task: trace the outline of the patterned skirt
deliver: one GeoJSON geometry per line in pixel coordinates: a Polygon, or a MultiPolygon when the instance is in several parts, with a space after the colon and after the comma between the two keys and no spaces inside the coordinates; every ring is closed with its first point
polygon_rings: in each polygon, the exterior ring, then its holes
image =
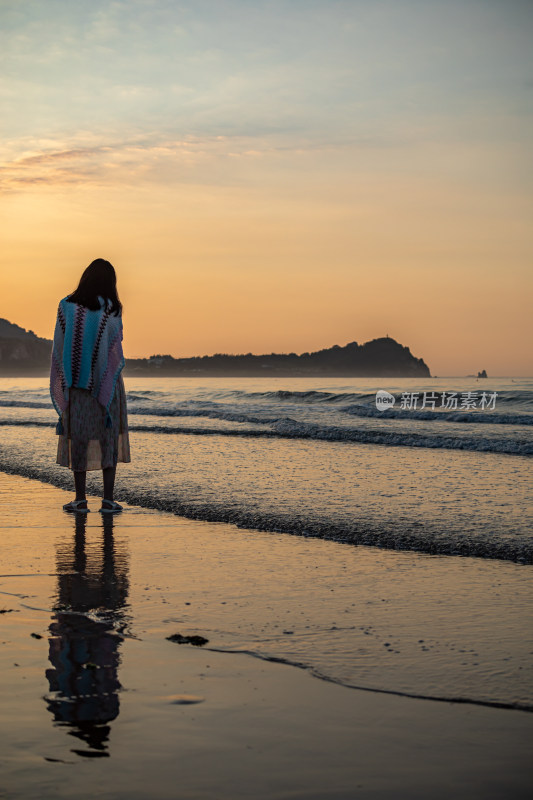
{"type": "Polygon", "coordinates": [[[125,388],[121,374],[117,381],[114,396],[109,409],[113,424],[110,429],[105,426],[106,413],[98,401],[85,389],[71,388],[69,394],[69,407],[62,413],[63,434],[59,435],[56,463],[76,471],[98,470],[115,466],[119,462],[130,462],[130,452],[125,388]]]}

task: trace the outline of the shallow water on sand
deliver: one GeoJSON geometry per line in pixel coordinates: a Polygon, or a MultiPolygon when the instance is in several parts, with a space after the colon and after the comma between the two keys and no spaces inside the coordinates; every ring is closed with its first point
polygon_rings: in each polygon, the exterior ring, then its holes
{"type": "MultiPolygon", "coordinates": [[[[138,506],[172,511],[193,518],[232,522],[248,528],[288,532],[394,549],[446,554],[461,554],[533,562],[533,508],[529,458],[479,453],[406,448],[389,449],[374,445],[251,439],[246,440],[215,436],[160,436],[144,432],[131,432],[132,464],[118,465],[117,496],[138,506]]],[[[49,428],[5,427],[1,431],[0,468],[67,487],[71,486],[71,472],[53,463],[55,439],[49,428]]],[[[100,476],[90,472],[88,487],[97,492],[100,476]]]]}
{"type": "Polygon", "coordinates": [[[1,787],[8,798],[147,798],[294,798],[319,800],[386,797],[494,800],[527,797],[533,702],[531,672],[531,567],[491,560],[403,553],[242,529],[129,507],[119,516],[100,517],[97,498],[90,498],[90,515],[67,515],[60,509],[68,494],[45,484],[6,475],[0,478],[2,561],[0,572],[0,658],[3,749],[0,755],[1,787]],[[201,635],[209,641],[201,648],[175,643],[166,637],[201,635]]]}
{"type": "MultiPolygon", "coordinates": [[[[162,638],[173,633],[200,634],[209,639],[209,648],[252,652],[259,657],[281,659],[304,666],[315,674],[348,686],[420,696],[533,709],[533,636],[523,623],[532,616],[533,601],[531,568],[509,563],[393,552],[233,528],[224,524],[214,525],[129,508],[119,517],[104,518],[104,529],[98,513],[63,518],[60,509],[49,506],[56,489],[41,487],[49,510],[33,514],[37,527],[22,525],[20,511],[3,513],[3,566],[0,584],[3,602],[15,603],[18,621],[30,615],[41,635],[68,640],[71,625],[89,625],[98,641],[109,644],[108,631],[139,638],[158,630],[162,638]]],[[[85,661],[100,662],[89,652],[85,661]]]]}

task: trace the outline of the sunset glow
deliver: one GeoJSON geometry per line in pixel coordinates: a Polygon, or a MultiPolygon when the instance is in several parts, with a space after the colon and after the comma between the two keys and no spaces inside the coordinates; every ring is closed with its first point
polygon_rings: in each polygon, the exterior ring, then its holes
{"type": "Polygon", "coordinates": [[[416,0],[204,1],[24,2],[5,1],[0,6],[4,132],[1,145],[2,283],[0,316],[51,338],[58,299],[73,290],[84,267],[97,256],[109,259],[116,266],[124,309],[125,351],[127,358],[168,352],[177,357],[226,352],[300,352],[390,335],[426,361],[433,375],[461,375],[486,369],[490,376],[532,375],[531,270],[531,125],[533,4],[519,0],[505,2],[416,0]]]}

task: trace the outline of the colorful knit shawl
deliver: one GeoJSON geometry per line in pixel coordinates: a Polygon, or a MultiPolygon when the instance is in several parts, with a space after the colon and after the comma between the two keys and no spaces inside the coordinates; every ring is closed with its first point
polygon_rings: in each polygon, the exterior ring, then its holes
{"type": "Polygon", "coordinates": [[[53,404],[60,417],[56,431],[62,434],[61,413],[67,409],[69,402],[69,388],[74,387],[88,389],[106,411],[106,427],[113,427],[109,409],[114,394],[116,382],[125,363],[122,348],[123,330],[121,317],[110,313],[111,302],[99,297],[100,309],[95,311],[89,309],[84,306],[62,299],[59,304],[54,336],[50,376],[50,392],[53,404]]]}

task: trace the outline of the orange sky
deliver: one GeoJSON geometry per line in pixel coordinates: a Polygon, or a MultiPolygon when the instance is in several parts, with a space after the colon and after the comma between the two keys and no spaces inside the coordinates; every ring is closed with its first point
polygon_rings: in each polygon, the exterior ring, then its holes
{"type": "Polygon", "coordinates": [[[531,60],[521,35],[523,4],[516,2],[516,17],[487,13],[484,39],[475,16],[463,18],[464,42],[456,34],[455,4],[428,3],[434,14],[416,14],[418,29],[412,32],[416,4],[407,2],[401,31],[394,9],[376,16],[363,3],[340,4],[325,24],[326,3],[310,3],[314,13],[298,16],[296,4],[262,4],[264,26],[276,24],[276,11],[291,7],[283,42],[269,50],[257,21],[246,16],[249,7],[235,0],[243,35],[251,25],[254,47],[242,52],[212,43],[213,29],[191,11],[178,25],[176,4],[160,3],[166,14],[146,32],[125,24],[136,3],[112,5],[123,16],[112,20],[105,4],[95,3],[93,39],[86,43],[88,60],[73,57],[72,33],[83,21],[73,16],[50,36],[50,52],[21,51],[20,37],[36,35],[31,18],[13,20],[11,61],[10,130],[2,148],[1,316],[51,338],[58,300],[74,288],[84,267],[97,256],[111,260],[117,270],[124,313],[126,357],[163,353],[184,356],[218,352],[300,352],[389,334],[425,360],[434,375],[460,375],[486,369],[489,375],[533,375],[531,305],[531,197],[530,112],[520,105],[516,78],[531,60]],[[138,57],[146,62],[148,76],[106,73],[98,82],[89,70],[89,54],[99,42],[116,70],[127,70],[130,48],[137,36],[146,45],[138,57]],[[174,58],[167,23],[176,22],[176,40],[187,43],[178,82],[157,72],[158,59],[174,58]],[[64,59],[70,59],[85,99],[97,105],[94,121],[78,101],[73,76],[58,77],[64,59]],[[391,45],[354,56],[354,46],[363,35],[391,45]],[[367,13],[360,31],[352,7],[367,13]],[[317,51],[327,57],[319,73],[315,64],[317,51]],[[157,93],[166,80],[168,92],[159,100],[157,93]],[[256,99],[260,87],[268,111],[256,99]],[[39,96],[35,119],[28,113],[39,96]],[[493,82],[498,57],[500,81],[493,82]],[[496,36],[498,55],[489,46],[496,36]],[[160,53],[152,47],[160,36],[160,53]]]}

